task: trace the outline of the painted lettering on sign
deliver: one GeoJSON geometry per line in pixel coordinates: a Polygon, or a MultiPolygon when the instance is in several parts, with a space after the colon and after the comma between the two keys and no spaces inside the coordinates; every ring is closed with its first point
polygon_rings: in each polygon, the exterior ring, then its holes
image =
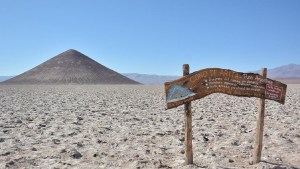
{"type": "Polygon", "coordinates": [[[266,86],[266,97],[267,99],[276,100],[281,100],[283,91],[283,87],[275,86],[268,84],[266,86]]]}
{"type": "Polygon", "coordinates": [[[222,93],[236,96],[249,97],[265,98],[270,100],[274,100],[278,102],[283,104],[285,100],[286,90],[286,85],[280,82],[271,79],[265,78],[258,74],[252,73],[245,73],[232,71],[232,70],[216,68],[210,68],[195,72],[174,81],[165,83],[165,90],[167,98],[167,108],[173,108],[193,100],[199,99],[204,97],[213,93],[222,93]],[[173,92],[174,94],[174,87],[179,88],[183,88],[191,92],[187,94],[181,94],[182,98],[178,96],[176,99],[168,99],[173,92]]]}

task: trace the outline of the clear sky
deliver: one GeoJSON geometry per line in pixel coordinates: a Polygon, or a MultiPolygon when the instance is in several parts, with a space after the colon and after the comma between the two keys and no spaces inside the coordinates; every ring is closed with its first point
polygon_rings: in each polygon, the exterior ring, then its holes
{"type": "Polygon", "coordinates": [[[300,0],[167,0],[37,0],[0,0],[0,75],[16,75],[28,70],[64,51],[70,49],[76,49],[102,64],[121,73],[136,73],[170,75],[182,75],[182,64],[189,63],[192,71],[212,67],[228,68],[238,71],[247,71],[258,70],[262,67],[272,68],[291,63],[300,64],[300,0]]]}

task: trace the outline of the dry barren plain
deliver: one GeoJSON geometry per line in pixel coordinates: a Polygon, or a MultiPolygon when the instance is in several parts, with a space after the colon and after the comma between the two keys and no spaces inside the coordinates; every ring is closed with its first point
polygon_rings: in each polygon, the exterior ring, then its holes
{"type": "Polygon", "coordinates": [[[193,141],[194,165],[184,166],[184,117],[183,106],[169,110],[165,110],[165,99],[163,86],[132,85],[115,85],[111,86],[99,85],[62,85],[18,86],[0,85],[0,168],[49,168],[53,169],[74,168],[94,169],[101,168],[176,168],[180,169],[201,168],[215,168],[219,169],[232,168],[272,168],[276,169],[291,168],[300,168],[300,85],[289,85],[285,105],[272,101],[266,101],[266,108],[265,125],[262,158],[262,162],[255,165],[250,165],[255,139],[256,116],[258,111],[258,99],[237,97],[223,94],[213,94],[200,100],[192,102],[193,124],[193,141]]]}

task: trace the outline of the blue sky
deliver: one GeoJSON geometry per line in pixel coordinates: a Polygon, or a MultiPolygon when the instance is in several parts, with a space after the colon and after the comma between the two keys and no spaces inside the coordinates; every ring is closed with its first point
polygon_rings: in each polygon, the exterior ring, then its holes
{"type": "Polygon", "coordinates": [[[28,70],[64,51],[70,49],[76,49],[104,65],[121,73],[136,73],[170,75],[182,75],[182,64],[189,63],[192,71],[212,67],[228,68],[238,71],[245,71],[258,70],[262,67],[272,68],[291,63],[300,64],[300,0],[187,0],[60,0],[0,0],[0,75],[16,75],[28,70]]]}

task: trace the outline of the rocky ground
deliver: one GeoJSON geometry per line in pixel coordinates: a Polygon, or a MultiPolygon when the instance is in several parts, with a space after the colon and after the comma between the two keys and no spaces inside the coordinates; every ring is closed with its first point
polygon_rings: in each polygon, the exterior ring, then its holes
{"type": "Polygon", "coordinates": [[[211,168],[300,168],[300,85],[289,85],[285,106],[273,101],[266,101],[266,111],[264,137],[262,158],[263,162],[250,166],[255,140],[256,115],[258,111],[258,98],[245,98],[230,96],[223,94],[214,94],[200,100],[192,102],[193,118],[193,139],[194,165],[184,166],[183,106],[169,110],[165,110],[165,100],[163,86],[122,85],[108,86],[99,85],[35,86],[10,86],[0,85],[0,168],[87,168],[91,169],[96,168],[211,168]]]}

